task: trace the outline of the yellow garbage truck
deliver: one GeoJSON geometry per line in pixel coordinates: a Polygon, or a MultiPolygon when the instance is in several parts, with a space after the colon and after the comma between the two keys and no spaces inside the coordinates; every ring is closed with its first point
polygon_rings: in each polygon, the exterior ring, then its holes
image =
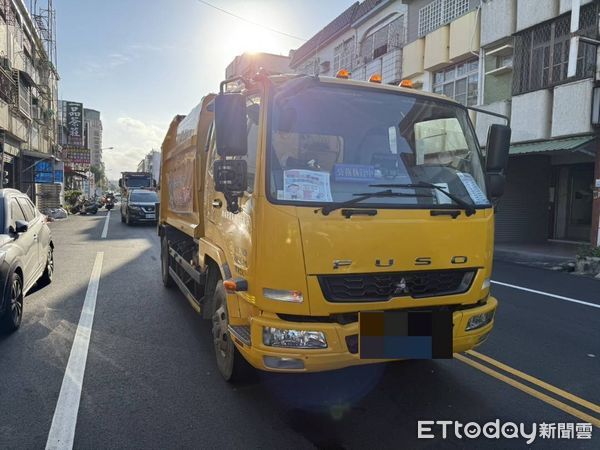
{"type": "Polygon", "coordinates": [[[494,238],[494,208],[504,189],[510,134],[508,125],[491,124],[484,154],[479,146],[467,108],[446,97],[376,82],[351,80],[342,72],[336,77],[258,74],[253,79],[235,78],[221,82],[219,93],[206,95],[188,115],[173,118],[163,143],[158,233],[160,237],[162,280],[167,289],[176,285],[196,311],[211,322],[217,367],[226,380],[242,379],[250,368],[280,372],[314,372],[384,361],[417,358],[447,358],[483,343],[493,327],[497,301],[490,293],[494,238]]]}

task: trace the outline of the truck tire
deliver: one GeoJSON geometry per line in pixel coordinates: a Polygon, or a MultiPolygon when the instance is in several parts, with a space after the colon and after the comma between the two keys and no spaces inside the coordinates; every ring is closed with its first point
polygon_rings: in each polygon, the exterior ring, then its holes
{"type": "Polygon", "coordinates": [[[229,382],[239,382],[248,378],[252,372],[252,368],[237,349],[228,331],[228,315],[225,289],[222,280],[218,280],[213,295],[215,308],[212,319],[213,327],[212,325],[213,342],[218,369],[225,380],[229,382]]]}
{"type": "Polygon", "coordinates": [[[166,288],[171,288],[174,286],[174,282],[169,272],[169,259],[168,244],[166,236],[161,237],[161,272],[163,284],[166,288]]]}

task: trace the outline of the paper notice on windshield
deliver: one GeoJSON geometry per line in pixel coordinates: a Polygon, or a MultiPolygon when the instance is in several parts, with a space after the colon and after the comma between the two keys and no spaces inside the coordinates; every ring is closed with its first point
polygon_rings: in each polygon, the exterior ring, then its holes
{"type": "Polygon", "coordinates": [[[283,200],[311,201],[320,202],[333,202],[330,185],[330,174],[326,172],[313,171],[309,170],[294,169],[284,171],[284,179],[283,200]]]}
{"type": "MultiPolygon", "coordinates": [[[[453,202],[451,198],[446,195],[438,190],[434,191],[437,203],[438,204],[450,204],[453,202]]],[[[434,184],[442,189],[447,192],[449,192],[449,190],[448,183],[434,183],[434,184]]]]}
{"type": "Polygon", "coordinates": [[[475,205],[481,205],[488,204],[489,202],[485,194],[481,190],[479,186],[471,174],[465,173],[457,172],[457,175],[463,184],[469,195],[475,205]]]}

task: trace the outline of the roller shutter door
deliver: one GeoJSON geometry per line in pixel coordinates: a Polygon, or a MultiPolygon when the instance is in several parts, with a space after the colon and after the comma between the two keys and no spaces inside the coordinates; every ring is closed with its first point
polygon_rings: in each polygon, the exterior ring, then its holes
{"type": "Polygon", "coordinates": [[[548,201],[551,170],[549,157],[541,155],[525,156],[511,157],[508,164],[505,194],[501,199],[496,211],[496,230],[495,234],[496,242],[501,243],[544,242],[548,237],[548,201]]]}

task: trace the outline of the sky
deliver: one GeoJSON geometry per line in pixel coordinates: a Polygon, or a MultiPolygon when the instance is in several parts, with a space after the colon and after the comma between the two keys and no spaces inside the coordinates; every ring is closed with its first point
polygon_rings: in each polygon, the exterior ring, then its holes
{"type": "MultiPolygon", "coordinates": [[[[219,82],[224,79],[226,66],[238,55],[246,51],[259,51],[287,55],[290,49],[298,48],[304,42],[278,34],[235,18],[195,0],[53,0],[56,13],[57,65],[60,76],[59,99],[83,102],[84,107],[100,110],[103,127],[103,147],[115,147],[102,152],[109,180],[118,180],[121,171],[136,170],[138,162],[152,149],[159,149],[171,119],[177,114],[187,114],[206,93],[218,91],[219,82]]],[[[310,38],[355,1],[349,0],[206,0],[211,4],[252,21],[298,37],[310,38]]]]}

